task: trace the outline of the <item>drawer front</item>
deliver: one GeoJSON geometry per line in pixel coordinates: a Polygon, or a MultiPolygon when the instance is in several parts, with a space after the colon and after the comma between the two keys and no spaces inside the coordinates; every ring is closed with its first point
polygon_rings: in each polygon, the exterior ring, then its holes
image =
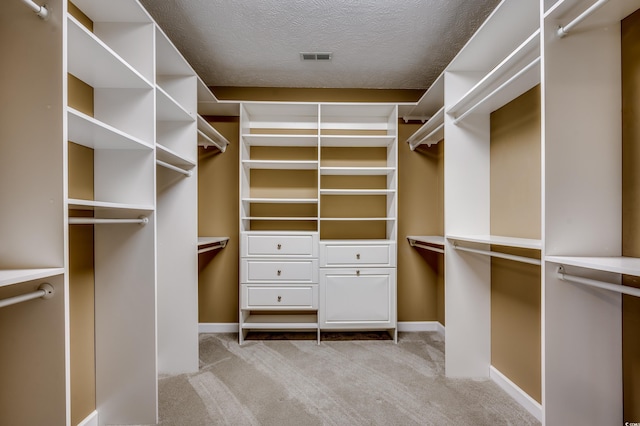
{"type": "Polygon", "coordinates": [[[264,256],[317,256],[316,243],[315,235],[256,235],[248,234],[245,241],[246,252],[242,255],[251,257],[264,256]]]}
{"type": "Polygon", "coordinates": [[[242,267],[241,282],[245,283],[258,282],[299,282],[318,283],[318,269],[317,260],[284,261],[270,260],[249,260],[245,259],[242,263],[242,267]]]}
{"type": "Polygon", "coordinates": [[[322,245],[321,252],[321,266],[342,266],[349,265],[378,266],[393,266],[395,262],[394,250],[395,246],[388,244],[354,245],[334,244],[328,243],[322,245]]]}
{"type": "Polygon", "coordinates": [[[242,285],[242,292],[243,296],[242,305],[242,309],[276,309],[280,308],[293,309],[317,309],[318,306],[317,285],[301,286],[262,286],[242,285]]]}

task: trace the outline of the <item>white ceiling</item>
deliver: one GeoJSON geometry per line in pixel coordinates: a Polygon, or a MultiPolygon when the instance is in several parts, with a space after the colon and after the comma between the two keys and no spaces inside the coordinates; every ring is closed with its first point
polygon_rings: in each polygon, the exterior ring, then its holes
{"type": "Polygon", "coordinates": [[[140,0],[146,8],[208,86],[410,89],[427,89],[497,4],[497,0],[188,0],[140,0]],[[332,52],[334,58],[329,62],[304,62],[300,60],[300,52],[332,52]]]}

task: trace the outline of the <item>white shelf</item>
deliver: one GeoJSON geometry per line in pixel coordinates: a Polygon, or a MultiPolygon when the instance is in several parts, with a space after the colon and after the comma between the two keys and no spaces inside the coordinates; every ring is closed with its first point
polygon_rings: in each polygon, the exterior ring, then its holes
{"type": "Polygon", "coordinates": [[[541,240],[537,239],[530,239],[510,237],[491,235],[446,235],[446,239],[450,240],[475,243],[480,243],[504,246],[509,247],[541,250],[542,246],[541,240]]]}
{"type": "Polygon", "coordinates": [[[221,116],[233,116],[235,117],[239,116],[240,103],[236,102],[219,101],[198,75],[197,80],[197,89],[198,113],[202,115],[221,116]]]}
{"type": "Polygon", "coordinates": [[[59,275],[64,274],[65,270],[64,268],[43,268],[39,269],[22,269],[0,270],[0,287],[36,280],[43,279],[59,275]]]}
{"type": "Polygon", "coordinates": [[[172,97],[160,86],[156,86],[157,98],[157,114],[156,119],[159,121],[169,121],[190,122],[195,120],[195,116],[189,112],[172,97]]]}
{"type": "Polygon", "coordinates": [[[320,194],[323,195],[390,195],[395,194],[395,189],[320,189],[320,194]]]}
{"type": "Polygon", "coordinates": [[[306,315],[249,315],[247,319],[241,325],[241,329],[261,329],[265,330],[270,329],[317,329],[318,327],[317,315],[313,314],[306,315]]]}
{"type": "Polygon", "coordinates": [[[243,198],[242,201],[245,202],[257,204],[314,204],[318,203],[318,198],[243,198]]]}
{"type": "Polygon", "coordinates": [[[442,236],[407,236],[407,240],[413,245],[413,242],[440,246],[443,247],[445,243],[445,238],[442,236]]]}
{"type": "Polygon", "coordinates": [[[206,148],[211,146],[215,147],[223,153],[226,149],[229,141],[223,136],[209,123],[201,116],[199,115],[197,116],[198,138],[198,145],[206,148]]]}
{"type": "Polygon", "coordinates": [[[153,87],[150,82],[126,62],[114,51],[85,28],[74,17],[68,16],[68,71],[78,78],[94,88],[124,88],[149,89],[153,87]]]}
{"type": "Polygon", "coordinates": [[[321,217],[320,220],[323,221],[393,221],[396,219],[392,217],[330,217],[332,218],[325,217],[321,217]]]}
{"type": "Polygon", "coordinates": [[[444,138],[444,105],[422,126],[412,135],[407,140],[411,150],[415,150],[419,145],[426,144],[429,146],[438,142],[444,138]]]}
{"type": "Polygon", "coordinates": [[[300,161],[278,160],[242,160],[242,165],[250,169],[260,169],[291,170],[316,170],[318,167],[318,161],[300,161]]]}
{"type": "Polygon", "coordinates": [[[198,237],[198,254],[200,254],[211,251],[219,249],[225,248],[229,240],[229,237],[198,237]]]}
{"type": "Polygon", "coordinates": [[[363,175],[367,176],[380,175],[389,175],[395,172],[395,167],[320,167],[320,175],[338,175],[342,176],[355,175],[363,175]]]}
{"type": "Polygon", "coordinates": [[[539,63],[512,80],[516,75],[540,56],[540,31],[536,30],[517,48],[466,93],[454,104],[447,109],[446,113],[458,118],[471,111],[489,113],[499,108],[511,100],[530,89],[540,82],[540,67],[539,63]]]}
{"type": "Polygon", "coordinates": [[[188,159],[172,150],[161,145],[157,143],[156,148],[156,159],[170,164],[183,169],[190,169],[196,166],[196,162],[188,159]]]}
{"type": "Polygon", "coordinates": [[[315,216],[311,217],[277,217],[273,216],[255,217],[251,216],[249,217],[242,217],[242,220],[259,221],[316,221],[319,219],[315,216]]]}
{"type": "Polygon", "coordinates": [[[68,199],[68,209],[85,210],[92,210],[103,213],[109,212],[118,213],[129,213],[135,214],[142,212],[149,213],[154,211],[153,205],[145,205],[122,203],[116,203],[90,200],[72,199],[68,199]]]}
{"type": "Polygon", "coordinates": [[[386,147],[392,144],[395,140],[395,136],[391,135],[372,135],[368,136],[358,135],[349,136],[337,135],[325,135],[320,137],[321,146],[332,147],[386,147]]]}
{"type": "Polygon", "coordinates": [[[251,146],[281,146],[310,147],[318,146],[318,137],[315,135],[294,135],[286,134],[282,135],[272,134],[267,135],[255,134],[243,134],[242,137],[246,145],[251,146]]]}
{"type": "Polygon", "coordinates": [[[640,276],[640,258],[624,257],[583,257],[561,256],[546,256],[544,261],[570,266],[574,266],[602,271],[629,275],[640,276]]]}
{"type": "Polygon", "coordinates": [[[87,115],[68,106],[67,110],[69,139],[72,142],[94,149],[154,149],[151,145],[140,139],[130,135],[116,128],[87,115]]]}

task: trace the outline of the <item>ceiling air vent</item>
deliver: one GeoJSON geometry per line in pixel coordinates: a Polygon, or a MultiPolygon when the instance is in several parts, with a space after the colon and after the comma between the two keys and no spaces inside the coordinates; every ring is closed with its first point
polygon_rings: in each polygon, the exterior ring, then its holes
{"type": "Polygon", "coordinates": [[[301,52],[300,54],[301,60],[306,61],[330,61],[332,58],[332,53],[330,52],[301,52]]]}

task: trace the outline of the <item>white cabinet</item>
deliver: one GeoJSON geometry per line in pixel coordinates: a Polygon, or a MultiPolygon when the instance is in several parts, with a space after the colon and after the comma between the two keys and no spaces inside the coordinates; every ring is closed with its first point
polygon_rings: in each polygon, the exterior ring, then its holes
{"type": "Polygon", "coordinates": [[[320,301],[322,308],[320,312],[320,328],[325,329],[395,329],[395,270],[388,268],[368,268],[358,269],[348,268],[332,269],[326,268],[321,270],[321,290],[320,301]]]}

